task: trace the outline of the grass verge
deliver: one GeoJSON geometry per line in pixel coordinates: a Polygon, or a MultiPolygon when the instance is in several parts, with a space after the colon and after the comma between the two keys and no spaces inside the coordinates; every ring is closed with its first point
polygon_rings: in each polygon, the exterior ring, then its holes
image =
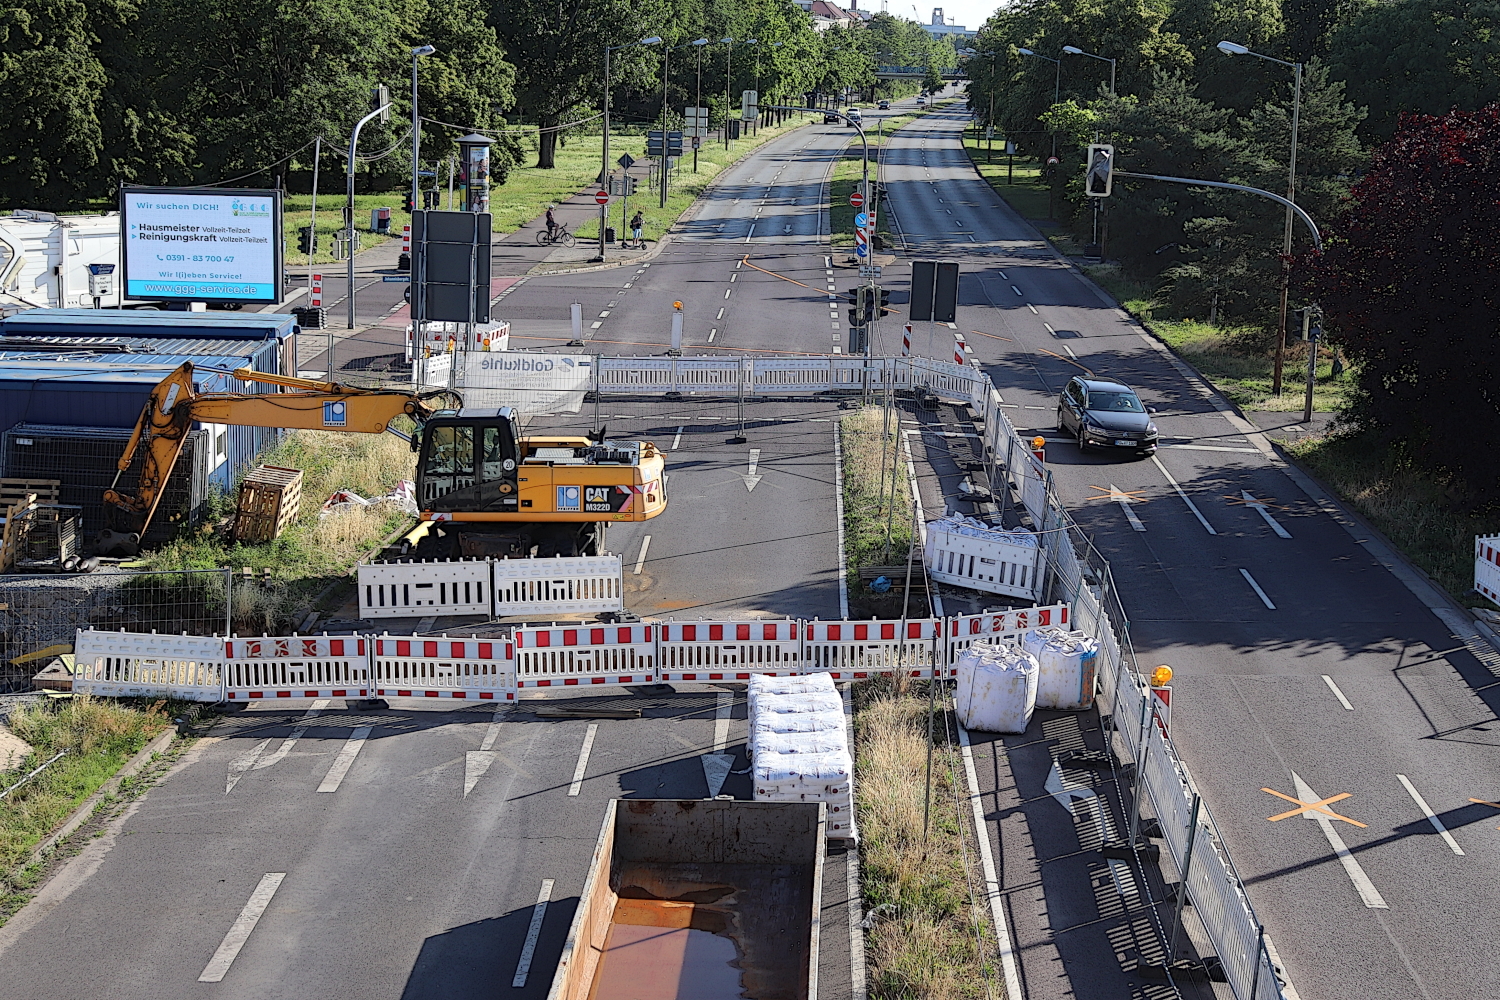
{"type": "Polygon", "coordinates": [[[31,856],[38,844],[55,831],[75,808],[96,791],[152,738],[170,726],[175,715],[202,707],[163,701],[131,702],[78,697],[63,702],[21,707],[9,716],[9,729],[33,746],[34,752],[8,771],[0,772],[0,787],[9,787],[61,750],[68,753],[12,793],[0,805],[0,926],[24,905],[42,874],[41,865],[31,865],[31,856]]]}
{"type": "Polygon", "coordinates": [[[926,735],[928,720],[927,692],[921,684],[904,689],[885,679],[855,685],[856,815],[861,834],[862,886],[867,905],[875,919],[867,938],[868,988],[874,1000],[977,1000],[1003,993],[992,957],[999,950],[977,887],[982,885],[971,818],[966,812],[959,753],[945,738],[945,717],[937,717],[937,744],[932,755],[931,824],[924,838],[924,784],[928,754],[926,735]]]}
{"type": "Polygon", "coordinates": [[[1393,452],[1358,434],[1329,434],[1310,437],[1286,446],[1293,456],[1383,534],[1415,564],[1459,602],[1472,607],[1494,607],[1486,599],[1470,592],[1473,586],[1473,536],[1500,532],[1500,511],[1475,515],[1455,511],[1442,481],[1393,452]]]}
{"type": "MultiPolygon", "coordinates": [[[[857,134],[851,133],[850,144],[843,157],[835,163],[830,179],[829,205],[830,239],[833,246],[853,247],[854,241],[854,219],[858,211],[849,204],[849,196],[860,187],[863,174],[862,159],[863,148],[858,142],[857,134]]],[[[876,121],[878,131],[866,133],[871,152],[871,183],[878,181],[879,148],[885,145],[899,129],[920,117],[955,103],[952,98],[902,115],[876,121]]],[[[882,223],[889,218],[889,213],[877,213],[877,234],[887,248],[893,245],[897,238],[882,223]]]]}
{"type": "MultiPolygon", "coordinates": [[[[905,565],[912,538],[913,507],[899,435],[901,410],[893,408],[887,426],[883,406],[869,406],[846,412],[840,419],[843,479],[846,564],[849,576],[851,617],[900,617],[904,601],[904,580],[897,580],[886,594],[875,594],[858,578],[858,570],[864,566],[905,565]]],[[[908,610],[914,615],[925,613],[925,596],[917,590],[908,610]]],[[[913,567],[913,576],[920,579],[924,569],[919,560],[913,567]]]]}
{"type": "Polygon", "coordinates": [[[169,570],[250,567],[256,581],[237,580],[233,601],[236,630],[274,630],[287,624],[329,580],[346,574],[359,557],[403,525],[409,517],[392,504],[357,507],[320,517],[322,505],[336,490],[347,489],[368,498],[386,494],[401,480],[414,478],[415,458],[407,443],[389,434],[372,435],[296,430],[260,457],[262,463],[304,470],[301,505],[296,518],[280,537],[268,543],[245,544],[232,541],[232,509],[227,516],[159,549],[142,560],[145,570],[169,570]]]}

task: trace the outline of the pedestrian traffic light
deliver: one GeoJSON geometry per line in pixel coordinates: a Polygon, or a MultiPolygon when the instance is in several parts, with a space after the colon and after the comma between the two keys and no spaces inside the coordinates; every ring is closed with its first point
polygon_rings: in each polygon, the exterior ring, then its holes
{"type": "Polygon", "coordinates": [[[878,318],[882,318],[894,312],[890,305],[891,292],[887,289],[880,288],[877,289],[879,296],[879,305],[878,318]]]}
{"type": "Polygon", "coordinates": [[[1085,181],[1085,192],[1087,196],[1101,198],[1110,196],[1112,189],[1113,155],[1113,146],[1105,144],[1093,144],[1088,147],[1085,181]]]}
{"type": "Polygon", "coordinates": [[[409,214],[413,213],[415,208],[413,197],[409,191],[404,197],[405,210],[409,214]]]}
{"type": "Polygon", "coordinates": [[[317,249],[317,238],[312,226],[308,226],[299,228],[299,235],[298,246],[299,252],[308,255],[315,254],[317,249]]]}

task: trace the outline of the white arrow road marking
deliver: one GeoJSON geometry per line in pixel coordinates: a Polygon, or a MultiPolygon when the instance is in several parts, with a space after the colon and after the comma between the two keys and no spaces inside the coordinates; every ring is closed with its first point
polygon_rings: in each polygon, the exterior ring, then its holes
{"type": "Polygon", "coordinates": [[[337,755],[325,778],[317,789],[318,793],[329,793],[336,792],[373,729],[373,726],[362,726],[354,729],[337,755]]]}
{"type": "Polygon", "coordinates": [[[253,769],[260,755],[270,743],[270,738],[261,741],[250,751],[230,763],[228,770],[225,794],[229,793],[241,777],[249,770],[253,769]]]}
{"type": "Polygon", "coordinates": [[[1288,539],[1292,537],[1269,512],[1266,505],[1247,491],[1242,490],[1241,495],[1247,506],[1257,511],[1267,524],[1279,537],[1288,539]]]}
{"type": "Polygon", "coordinates": [[[554,884],[554,879],[543,879],[538,897],[533,912],[512,984],[513,988],[520,988],[526,985],[530,967],[554,884]]]}
{"type": "MultiPolygon", "coordinates": [[[[1388,905],[1350,852],[1338,832],[1333,828],[1331,819],[1314,808],[1301,813],[1304,818],[1318,823],[1330,845],[1339,858],[1361,899],[1368,908],[1389,909],[1388,905]]],[[[1297,798],[1303,802],[1317,802],[1324,798],[1315,793],[1299,775],[1293,772],[1297,798]]]]}
{"type": "Polygon", "coordinates": [[[257,924],[285,876],[284,872],[265,873],[200,976],[198,982],[216,983],[222,980],[257,924]]]}
{"type": "Polygon", "coordinates": [[[1464,856],[1464,852],[1423,798],[1406,776],[1398,773],[1396,776],[1426,817],[1435,830],[1446,843],[1455,855],[1464,856]]]}
{"type": "Polygon", "coordinates": [[[733,766],[734,756],[730,754],[703,754],[700,758],[708,788],[708,797],[712,798],[720,794],[724,783],[733,766]]]}
{"type": "Polygon", "coordinates": [[[1138,532],[1146,532],[1146,527],[1134,513],[1129,506],[1137,500],[1115,487],[1111,482],[1109,499],[1117,502],[1134,530],[1138,532]]]}
{"type": "Polygon", "coordinates": [[[753,492],[754,488],[763,477],[757,474],[758,461],[761,449],[750,449],[748,461],[748,473],[741,476],[749,492],[753,492]]]}
{"type": "Polygon", "coordinates": [[[1045,790],[1055,798],[1070,814],[1074,814],[1073,801],[1077,799],[1089,799],[1095,797],[1095,792],[1089,788],[1069,784],[1064,778],[1055,758],[1044,786],[1045,790]]]}
{"type": "Polygon", "coordinates": [[[577,761],[574,774],[567,795],[576,797],[579,793],[586,771],[591,751],[598,729],[598,723],[591,723],[588,727],[577,761]]]}
{"type": "Polygon", "coordinates": [[[467,796],[481,778],[485,775],[492,765],[497,753],[488,749],[479,751],[467,751],[465,755],[465,773],[463,793],[463,798],[467,796]]]}

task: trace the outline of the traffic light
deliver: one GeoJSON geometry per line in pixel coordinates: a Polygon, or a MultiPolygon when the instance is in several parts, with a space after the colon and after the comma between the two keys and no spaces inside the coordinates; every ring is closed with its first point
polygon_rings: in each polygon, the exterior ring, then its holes
{"type": "Polygon", "coordinates": [[[1085,181],[1085,192],[1087,196],[1101,198],[1110,196],[1112,189],[1113,155],[1113,146],[1105,144],[1093,144],[1088,147],[1085,181]]]}
{"type": "Polygon", "coordinates": [[[415,208],[415,204],[411,193],[408,191],[404,196],[404,203],[406,212],[409,214],[413,213],[415,208]]]}
{"type": "Polygon", "coordinates": [[[850,326],[861,327],[867,325],[871,318],[873,298],[869,296],[867,286],[862,285],[847,291],[846,296],[855,306],[848,311],[850,326]]]}
{"type": "Polygon", "coordinates": [[[862,305],[862,314],[865,321],[860,325],[868,325],[876,320],[880,299],[880,290],[876,287],[868,287],[862,289],[865,293],[862,305]]]}
{"type": "Polygon", "coordinates": [[[312,226],[308,226],[299,228],[298,248],[300,253],[308,255],[316,254],[317,248],[317,238],[312,226]]]}
{"type": "Polygon", "coordinates": [[[890,306],[891,291],[887,289],[880,288],[877,289],[879,296],[879,309],[877,318],[882,318],[892,313],[893,309],[890,306]]]}
{"type": "Polygon", "coordinates": [[[671,131],[667,133],[666,141],[667,143],[667,155],[671,157],[681,157],[683,154],[683,133],[680,131],[671,131]]]}
{"type": "Polygon", "coordinates": [[[390,121],[390,98],[388,88],[384,85],[376,85],[371,92],[372,110],[380,111],[379,121],[384,123],[390,121]]]}
{"type": "Polygon", "coordinates": [[[629,196],[635,194],[638,186],[639,178],[627,174],[623,176],[624,186],[624,195],[629,196]]]}

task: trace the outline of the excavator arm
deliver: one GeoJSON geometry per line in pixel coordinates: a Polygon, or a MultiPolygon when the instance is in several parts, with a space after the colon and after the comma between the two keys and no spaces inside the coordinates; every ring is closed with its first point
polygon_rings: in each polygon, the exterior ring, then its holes
{"type": "Polygon", "coordinates": [[[290,429],[314,429],[373,434],[389,430],[392,419],[404,415],[425,423],[440,407],[431,404],[445,392],[419,395],[393,390],[369,390],[336,383],[265,374],[242,367],[234,372],[236,378],[281,386],[294,391],[264,394],[195,392],[192,363],[184,363],[154,388],[118,463],[114,485],[104,493],[108,525],[99,537],[98,551],[133,554],[149,524],[194,422],[290,429]],[[137,480],[121,489],[121,477],[128,472],[139,451],[142,459],[137,480]]]}

